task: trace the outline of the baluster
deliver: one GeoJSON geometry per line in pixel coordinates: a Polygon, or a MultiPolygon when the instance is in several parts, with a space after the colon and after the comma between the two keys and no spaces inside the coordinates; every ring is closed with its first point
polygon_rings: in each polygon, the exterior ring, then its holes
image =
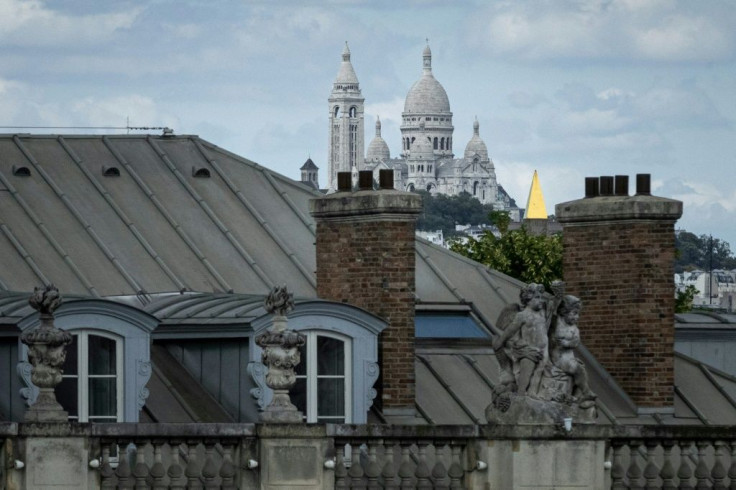
{"type": "Polygon", "coordinates": [[[736,490],[736,441],[731,441],[731,462],[730,467],[728,472],[728,476],[730,481],[730,490],[736,490]]]}
{"type": "Polygon", "coordinates": [[[233,448],[233,443],[228,440],[221,442],[223,450],[223,462],[220,468],[219,473],[222,483],[222,490],[236,490],[237,488],[235,482],[236,468],[232,458],[233,448]]]}
{"type": "Polygon", "coordinates": [[[153,490],[166,490],[168,487],[165,482],[166,471],[162,461],[162,447],[165,441],[161,440],[152,440],[153,450],[154,462],[150,469],[150,475],[153,480],[153,490]]]}
{"type": "Polygon", "coordinates": [[[413,490],[414,488],[413,480],[414,472],[409,453],[411,444],[408,442],[401,442],[401,452],[402,456],[398,474],[401,481],[401,490],[413,490]]]}
{"type": "Polygon", "coordinates": [[[696,445],[698,454],[698,461],[695,469],[696,487],[695,485],[696,490],[706,490],[711,488],[709,484],[710,471],[708,469],[705,452],[709,443],[704,441],[697,441],[696,445]]]}
{"type": "Polygon", "coordinates": [[[377,460],[377,446],[383,443],[380,439],[372,442],[369,446],[368,459],[368,463],[365,469],[365,473],[367,478],[367,488],[370,490],[380,489],[381,488],[379,484],[378,479],[381,474],[381,468],[377,460]]]}
{"type": "Polygon", "coordinates": [[[351,466],[348,472],[350,479],[350,488],[357,489],[364,489],[365,485],[363,481],[364,471],[361,462],[360,445],[360,441],[351,441],[352,453],[352,457],[351,466]]]}
{"type": "Polygon", "coordinates": [[[655,452],[658,445],[658,441],[649,439],[645,443],[647,449],[646,458],[647,462],[645,466],[643,475],[646,481],[646,485],[645,486],[646,490],[658,490],[661,488],[658,484],[659,473],[660,471],[655,462],[655,452]]]}
{"type": "Polygon", "coordinates": [[[216,462],[215,464],[214,455],[215,443],[211,441],[207,441],[205,444],[205,461],[201,471],[202,475],[204,478],[204,489],[211,490],[219,489],[219,485],[217,484],[218,468],[216,462]]]}
{"type": "Polygon", "coordinates": [[[188,441],[187,444],[188,449],[187,456],[187,466],[186,464],[185,474],[187,478],[187,490],[202,490],[203,488],[200,477],[201,471],[197,456],[197,441],[188,441]]]}
{"type": "Polygon", "coordinates": [[[347,483],[348,472],[344,461],[344,457],[346,446],[344,443],[336,448],[336,456],[335,479],[335,488],[348,488],[348,481],[347,483]]]}
{"type": "Polygon", "coordinates": [[[102,442],[102,463],[100,468],[101,482],[101,489],[114,489],[116,485],[115,478],[115,473],[110,463],[110,447],[112,443],[108,442],[102,442]]]}
{"type": "Polygon", "coordinates": [[[384,465],[381,474],[383,478],[384,489],[391,490],[398,490],[399,487],[396,472],[397,472],[394,457],[394,442],[389,442],[385,447],[384,465]]]}
{"type": "Polygon", "coordinates": [[[450,488],[448,482],[448,473],[447,468],[443,459],[443,445],[438,441],[434,442],[435,463],[432,469],[431,475],[434,481],[434,488],[440,490],[447,490],[450,488]]]}
{"type": "Polygon", "coordinates": [[[147,479],[149,475],[149,469],[145,462],[145,449],[146,441],[141,441],[136,446],[136,463],[133,469],[133,475],[135,479],[135,490],[147,490],[148,488],[147,479]]]}
{"type": "Polygon", "coordinates": [[[638,450],[642,443],[638,440],[634,440],[629,443],[629,466],[626,473],[628,480],[630,490],[643,490],[644,488],[642,481],[642,470],[638,463],[639,456],[639,452],[638,450]]]}
{"type": "Polygon", "coordinates": [[[690,460],[691,442],[687,441],[680,441],[680,463],[677,474],[679,482],[678,489],[683,490],[692,490],[693,488],[691,482],[693,471],[690,465],[690,460]]]}
{"type": "Polygon", "coordinates": [[[624,442],[620,440],[613,440],[611,443],[613,450],[613,462],[611,471],[612,487],[613,490],[625,490],[627,487],[624,481],[625,476],[625,472],[622,461],[622,453],[624,445],[624,442]]]}
{"type": "Polygon", "coordinates": [[[727,488],[725,484],[726,470],[723,461],[725,442],[716,440],[718,441],[714,441],[715,451],[715,462],[711,472],[711,477],[713,481],[713,490],[726,490],[727,488]]]}
{"type": "Polygon", "coordinates": [[[131,477],[132,472],[129,462],[129,456],[126,443],[118,443],[118,450],[119,462],[116,470],[116,474],[118,481],[118,489],[124,489],[133,488],[134,481],[131,477]]]}
{"type": "Polygon", "coordinates": [[[448,474],[450,478],[450,489],[463,489],[463,483],[464,471],[461,462],[461,458],[462,446],[456,443],[451,443],[452,462],[448,470],[448,474]]]}
{"type": "Polygon", "coordinates": [[[171,490],[184,490],[187,481],[184,478],[184,470],[181,464],[180,453],[180,441],[173,440],[169,442],[171,457],[171,462],[167,472],[170,481],[169,485],[171,490]]]}
{"type": "Polygon", "coordinates": [[[662,490],[675,490],[674,478],[676,474],[672,462],[672,449],[676,441],[670,439],[666,439],[661,442],[663,449],[663,464],[660,472],[660,476],[662,479],[662,490]]]}
{"type": "Polygon", "coordinates": [[[432,489],[432,483],[429,478],[431,474],[426,458],[426,450],[428,443],[425,441],[420,441],[416,444],[418,445],[419,459],[414,473],[417,480],[416,489],[432,489]]]}

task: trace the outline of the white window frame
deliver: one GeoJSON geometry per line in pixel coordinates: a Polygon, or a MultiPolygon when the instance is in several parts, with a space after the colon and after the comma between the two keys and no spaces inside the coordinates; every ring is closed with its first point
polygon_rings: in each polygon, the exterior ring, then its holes
{"type": "Polygon", "coordinates": [[[116,359],[116,375],[92,375],[92,379],[97,378],[116,378],[116,418],[95,416],[93,422],[103,423],[108,422],[124,422],[124,382],[123,341],[121,337],[104,332],[83,329],[70,332],[77,340],[77,375],[62,375],[62,378],[77,378],[77,404],[78,412],[77,416],[70,416],[68,420],[75,420],[82,423],[90,422],[89,417],[89,382],[90,378],[89,371],[89,335],[98,336],[115,341],[116,359]]]}
{"type": "Polygon", "coordinates": [[[304,416],[307,423],[352,423],[352,338],[331,332],[319,331],[302,331],[306,338],[306,359],[302,359],[306,368],[306,374],[297,376],[297,380],[306,378],[306,412],[304,416]],[[344,411],[344,422],[338,420],[339,416],[319,416],[317,412],[318,408],[318,379],[338,379],[344,377],[344,398],[345,402],[344,411]],[[317,337],[332,338],[343,342],[344,350],[344,365],[345,369],[343,375],[317,375],[317,337]]]}

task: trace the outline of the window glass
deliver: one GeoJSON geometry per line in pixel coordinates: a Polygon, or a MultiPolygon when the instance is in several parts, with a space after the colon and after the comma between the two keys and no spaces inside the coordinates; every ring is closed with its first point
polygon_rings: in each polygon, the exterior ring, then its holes
{"type": "Polygon", "coordinates": [[[344,342],[335,338],[319,336],[317,338],[317,353],[318,375],[344,375],[344,359],[345,355],[344,348],[344,342]]]}
{"type": "Polygon", "coordinates": [[[78,343],[78,338],[76,335],[72,337],[72,342],[67,346],[66,351],[66,355],[65,362],[62,367],[62,371],[63,375],[76,375],[78,372],[78,361],[77,357],[78,343]]]}
{"type": "Polygon", "coordinates": [[[104,375],[115,374],[116,368],[116,344],[115,340],[95,335],[89,335],[89,375],[104,375]]]}
{"type": "Polygon", "coordinates": [[[117,417],[117,379],[113,377],[111,378],[89,378],[89,417],[90,421],[103,417],[114,421],[117,417]]]}
{"type": "Polygon", "coordinates": [[[318,419],[325,417],[335,417],[344,418],[345,400],[345,382],[344,378],[322,378],[317,381],[318,395],[318,419]]]}
{"type": "Polygon", "coordinates": [[[68,377],[64,376],[60,384],[55,389],[57,400],[68,413],[70,419],[78,419],[78,380],[76,376],[72,377],[68,377]]]}

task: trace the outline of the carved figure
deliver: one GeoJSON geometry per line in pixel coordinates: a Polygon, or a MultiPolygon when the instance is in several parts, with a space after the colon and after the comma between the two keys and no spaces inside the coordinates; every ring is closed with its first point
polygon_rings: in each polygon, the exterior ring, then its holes
{"type": "Polygon", "coordinates": [[[574,350],[580,343],[580,333],[577,325],[581,306],[580,300],[572,295],[564,296],[564,283],[558,281],[552,284],[553,294],[547,293],[541,284],[529,284],[520,291],[520,302],[506,307],[499,317],[497,325],[501,332],[493,341],[494,350],[501,369],[500,383],[494,390],[492,402],[485,411],[488,422],[503,423],[559,423],[565,418],[574,417],[583,422],[593,422],[596,416],[595,405],[596,397],[589,388],[586,371],[582,362],[576,358],[574,350]]]}
{"type": "Polygon", "coordinates": [[[566,381],[568,386],[564,388],[562,392],[557,393],[559,401],[566,396],[573,396],[575,400],[579,402],[582,409],[592,407],[595,403],[596,395],[589,389],[587,373],[583,364],[574,354],[574,350],[580,343],[580,335],[578,327],[578,321],[581,308],[581,300],[573,295],[566,295],[561,303],[549,334],[550,342],[550,362],[545,373],[545,377],[566,381]],[[572,383],[569,382],[572,377],[572,383]]]}

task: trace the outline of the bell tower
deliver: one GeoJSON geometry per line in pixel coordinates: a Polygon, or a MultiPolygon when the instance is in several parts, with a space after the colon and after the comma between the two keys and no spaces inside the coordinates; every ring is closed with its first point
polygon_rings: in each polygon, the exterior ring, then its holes
{"type": "Polygon", "coordinates": [[[358,80],[350,60],[351,53],[346,42],[342,55],[342,61],[328,101],[329,118],[328,187],[333,192],[337,187],[337,172],[350,172],[354,169],[362,170],[364,159],[364,99],[361,93],[358,80]]]}

